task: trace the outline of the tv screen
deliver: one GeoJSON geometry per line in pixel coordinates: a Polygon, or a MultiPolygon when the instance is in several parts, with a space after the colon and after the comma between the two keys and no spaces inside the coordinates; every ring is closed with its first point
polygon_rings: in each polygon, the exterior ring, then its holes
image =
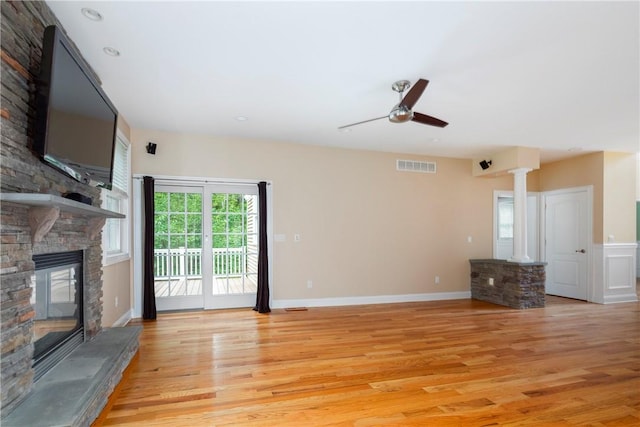
{"type": "Polygon", "coordinates": [[[95,186],[111,187],[113,156],[117,125],[117,111],[92,75],[88,67],[59,28],[55,26],[50,26],[45,29],[42,53],[41,69],[37,95],[37,125],[33,148],[45,162],[57,168],[77,180],[95,186]]]}

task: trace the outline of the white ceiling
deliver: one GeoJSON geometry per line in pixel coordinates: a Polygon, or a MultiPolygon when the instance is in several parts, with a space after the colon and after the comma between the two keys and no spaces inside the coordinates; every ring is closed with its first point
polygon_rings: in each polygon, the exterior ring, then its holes
{"type": "Polygon", "coordinates": [[[429,2],[302,2],[256,2],[46,1],[100,78],[104,89],[132,127],[172,131],[462,158],[482,157],[508,146],[541,147],[541,161],[547,162],[591,151],[640,152],[640,1],[569,2],[429,2]],[[414,82],[421,77],[431,82],[413,109],[451,123],[443,129],[410,122],[396,125],[384,119],[353,127],[351,132],[338,132],[338,126],[386,115],[399,100],[390,85],[401,78],[414,82]],[[82,7],[94,8],[104,16],[101,22],[92,22],[81,14],[82,7]],[[102,53],[105,45],[118,49],[122,54],[115,58],[102,53]]]}

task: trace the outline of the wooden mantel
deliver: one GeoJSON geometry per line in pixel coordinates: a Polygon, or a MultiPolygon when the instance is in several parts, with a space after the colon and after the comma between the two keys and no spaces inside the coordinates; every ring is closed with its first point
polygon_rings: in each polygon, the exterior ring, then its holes
{"type": "Polygon", "coordinates": [[[0,201],[3,202],[20,204],[30,206],[29,213],[29,222],[32,233],[32,243],[40,242],[51,229],[55,223],[59,216],[61,211],[72,213],[77,215],[89,217],[89,223],[85,230],[92,240],[102,228],[107,218],[125,218],[125,215],[96,207],[58,196],[49,194],[31,193],[0,193],[0,201]]]}

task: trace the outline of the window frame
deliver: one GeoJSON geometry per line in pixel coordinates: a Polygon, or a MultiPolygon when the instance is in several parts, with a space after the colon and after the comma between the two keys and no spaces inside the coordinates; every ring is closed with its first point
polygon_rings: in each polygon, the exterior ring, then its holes
{"type": "MultiPolygon", "coordinates": [[[[101,192],[103,208],[123,214],[126,218],[110,218],[106,220],[102,232],[103,267],[125,261],[130,260],[131,256],[130,221],[130,205],[129,201],[131,185],[131,144],[123,134],[118,130],[115,151],[118,144],[125,148],[125,168],[124,175],[126,178],[124,183],[125,189],[114,186],[110,189],[103,188],[101,192]],[[110,231],[115,224],[120,224],[117,228],[117,233],[120,241],[117,250],[110,250],[110,231]],[[119,205],[116,211],[113,209],[111,204],[115,200],[119,205]]],[[[114,152],[114,168],[118,167],[114,152]]]]}
{"type": "Polygon", "coordinates": [[[496,202],[496,206],[497,210],[496,215],[497,215],[496,222],[496,239],[499,241],[513,241],[514,223],[514,207],[513,196],[499,195],[496,202]],[[510,215],[503,215],[504,212],[501,208],[502,203],[510,206],[510,215]],[[511,233],[504,233],[504,229],[508,229],[511,233]]]}

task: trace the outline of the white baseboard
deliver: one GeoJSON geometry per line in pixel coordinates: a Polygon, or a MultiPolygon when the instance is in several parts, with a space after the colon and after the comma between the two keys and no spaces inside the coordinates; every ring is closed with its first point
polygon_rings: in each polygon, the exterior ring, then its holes
{"type": "Polygon", "coordinates": [[[609,296],[605,296],[604,304],[617,303],[630,302],[634,302],[638,301],[638,297],[636,293],[629,293],[627,294],[622,294],[609,296]]]}
{"type": "Polygon", "coordinates": [[[416,294],[392,295],[327,298],[305,299],[273,299],[271,306],[277,309],[296,307],[325,307],[336,306],[359,305],[416,302],[463,299],[471,299],[471,291],[464,291],[462,292],[450,292],[438,293],[416,294]]]}
{"type": "Polygon", "coordinates": [[[127,325],[128,323],[132,318],[133,313],[133,309],[131,309],[126,312],[117,320],[113,323],[112,327],[122,327],[127,325]]]}

